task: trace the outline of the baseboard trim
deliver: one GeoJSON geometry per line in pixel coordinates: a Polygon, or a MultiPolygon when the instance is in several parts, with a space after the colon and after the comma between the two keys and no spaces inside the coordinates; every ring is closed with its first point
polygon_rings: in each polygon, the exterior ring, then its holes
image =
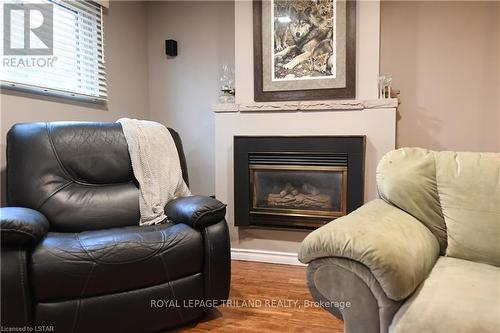
{"type": "Polygon", "coordinates": [[[262,262],[278,264],[297,265],[306,266],[298,261],[296,253],[282,252],[259,250],[245,249],[231,248],[231,258],[234,260],[250,261],[257,262],[262,262]]]}

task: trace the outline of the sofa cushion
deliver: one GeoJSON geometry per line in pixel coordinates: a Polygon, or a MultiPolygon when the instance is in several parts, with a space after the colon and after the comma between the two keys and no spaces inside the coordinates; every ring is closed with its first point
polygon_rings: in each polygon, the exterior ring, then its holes
{"type": "Polygon", "coordinates": [[[429,276],[406,302],[402,306],[394,318],[388,332],[452,332],[456,333],[476,332],[489,333],[498,332],[500,328],[500,299],[499,295],[500,287],[500,267],[448,257],[440,257],[429,276]]]}
{"type": "Polygon", "coordinates": [[[98,231],[88,231],[80,233],[48,233],[46,238],[34,249],[30,266],[35,299],[40,301],[77,298],[102,295],[152,286],[170,281],[202,271],[203,259],[203,242],[201,234],[185,224],[161,224],[163,225],[106,229],[98,231]]]}
{"type": "Polygon", "coordinates": [[[500,266],[500,154],[490,153],[469,153],[441,152],[436,154],[436,175],[440,200],[447,230],[447,243],[446,256],[460,258],[500,266]]]}
{"type": "Polygon", "coordinates": [[[446,234],[446,227],[440,204],[436,180],[436,173],[434,152],[425,149],[417,148],[403,148],[389,152],[383,157],[378,166],[376,175],[378,191],[381,198],[418,219],[435,235],[439,242],[441,255],[445,253],[447,237],[446,234]]]}

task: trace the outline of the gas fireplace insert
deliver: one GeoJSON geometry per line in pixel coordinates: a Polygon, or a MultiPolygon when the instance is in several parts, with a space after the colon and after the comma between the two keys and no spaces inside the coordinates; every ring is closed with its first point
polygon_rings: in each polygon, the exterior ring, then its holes
{"type": "Polygon", "coordinates": [[[363,202],[365,136],[271,137],[248,137],[238,136],[234,138],[235,210],[235,226],[264,226],[313,229],[344,215],[360,206],[363,202]]]}

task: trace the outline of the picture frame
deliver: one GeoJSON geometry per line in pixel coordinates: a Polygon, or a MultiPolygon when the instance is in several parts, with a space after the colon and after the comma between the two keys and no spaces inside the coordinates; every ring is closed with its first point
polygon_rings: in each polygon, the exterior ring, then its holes
{"type": "Polygon", "coordinates": [[[259,102],[305,100],[344,99],[356,98],[356,0],[253,0],[254,86],[254,101],[259,102]]]}

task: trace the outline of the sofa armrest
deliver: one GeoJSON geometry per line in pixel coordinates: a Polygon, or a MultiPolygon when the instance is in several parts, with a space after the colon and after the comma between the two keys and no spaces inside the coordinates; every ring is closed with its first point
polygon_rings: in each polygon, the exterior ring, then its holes
{"type": "Polygon", "coordinates": [[[371,272],[365,265],[349,259],[332,257],[328,257],[314,260],[308,265],[306,275],[307,284],[312,296],[323,307],[338,318],[344,321],[344,332],[383,333],[387,332],[395,314],[399,309],[404,300],[400,301],[395,301],[388,298],[371,272]]]}
{"type": "Polygon", "coordinates": [[[166,205],[165,210],[166,215],[175,223],[184,223],[189,225],[194,228],[199,229],[216,223],[224,219],[226,212],[226,205],[213,198],[204,196],[190,196],[188,197],[183,197],[172,200],[166,205]]]}
{"type": "Polygon", "coordinates": [[[37,211],[32,209],[17,207],[5,207],[0,209],[0,223],[1,239],[2,245],[17,246],[27,246],[35,244],[48,232],[50,224],[44,215],[37,211]]]}
{"type": "Polygon", "coordinates": [[[377,199],[366,204],[357,210],[322,227],[309,234],[302,243],[299,252],[299,260],[304,263],[308,263],[313,260],[326,257],[339,257],[353,260],[366,266],[371,272],[389,299],[399,301],[409,296],[428,275],[435,263],[439,255],[439,244],[434,235],[419,221],[410,215],[380,199],[377,199]]]}

